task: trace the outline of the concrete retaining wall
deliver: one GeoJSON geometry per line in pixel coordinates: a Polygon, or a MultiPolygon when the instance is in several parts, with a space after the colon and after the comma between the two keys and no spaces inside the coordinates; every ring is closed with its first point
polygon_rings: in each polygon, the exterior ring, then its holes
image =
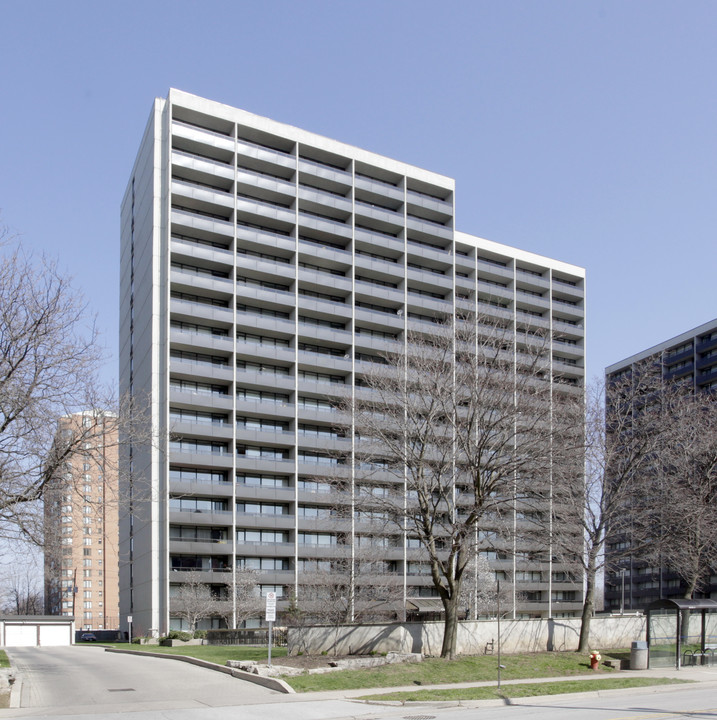
{"type": "MultiPolygon", "coordinates": [[[[287,642],[289,654],[317,654],[323,652],[341,654],[360,654],[394,652],[413,652],[431,656],[440,656],[443,634],[443,622],[379,625],[317,626],[305,628],[288,628],[287,642]]],[[[580,628],[580,618],[561,619],[511,620],[501,621],[501,649],[507,653],[577,650],[580,628]]],[[[590,646],[595,649],[629,647],[632,641],[646,639],[646,629],[644,616],[626,616],[622,617],[599,617],[591,619],[590,646]]],[[[459,623],[457,649],[459,654],[483,654],[488,643],[497,639],[497,621],[467,621],[459,623]]]]}

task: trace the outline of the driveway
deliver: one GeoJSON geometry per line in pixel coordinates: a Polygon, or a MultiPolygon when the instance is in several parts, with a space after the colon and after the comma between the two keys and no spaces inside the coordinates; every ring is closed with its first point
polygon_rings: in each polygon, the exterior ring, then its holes
{"type": "Polygon", "coordinates": [[[36,714],[38,708],[51,708],[54,714],[74,714],[233,706],[260,703],[275,702],[283,694],[219,672],[172,660],[104,652],[100,647],[75,646],[71,647],[7,648],[7,653],[17,670],[18,682],[22,683],[21,708],[34,709],[30,714],[36,714]]]}

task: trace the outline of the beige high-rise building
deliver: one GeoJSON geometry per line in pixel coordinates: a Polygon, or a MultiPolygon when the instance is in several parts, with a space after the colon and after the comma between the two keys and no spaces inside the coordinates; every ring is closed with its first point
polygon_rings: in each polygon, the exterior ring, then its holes
{"type": "Polygon", "coordinates": [[[89,410],[64,417],[58,422],[57,439],[68,433],[81,433],[86,436],[79,440],[77,449],[69,455],[60,474],[53,478],[45,494],[44,520],[45,536],[45,613],[75,617],[77,629],[98,630],[119,628],[118,590],[118,483],[117,460],[117,421],[115,415],[89,410]]]}

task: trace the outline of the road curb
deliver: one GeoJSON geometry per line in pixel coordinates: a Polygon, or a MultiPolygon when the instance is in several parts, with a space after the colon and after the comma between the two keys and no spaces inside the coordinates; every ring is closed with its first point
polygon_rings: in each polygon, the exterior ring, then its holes
{"type": "Polygon", "coordinates": [[[139,651],[109,647],[105,647],[105,652],[153,657],[163,659],[170,659],[184,662],[229,675],[285,694],[295,694],[294,689],[281,679],[265,677],[244,671],[188,656],[144,651],[139,651]]]}

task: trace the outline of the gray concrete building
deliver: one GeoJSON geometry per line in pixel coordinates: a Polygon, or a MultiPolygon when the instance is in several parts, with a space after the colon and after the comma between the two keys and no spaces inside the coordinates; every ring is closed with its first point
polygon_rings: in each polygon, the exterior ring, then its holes
{"type": "MultiPolygon", "coordinates": [[[[299,584],[305,562],[331,556],[336,545],[355,542],[349,527],[340,531],[323,519],[332,501],[330,484],[320,482],[322,472],[331,473],[332,453],[343,441],[334,431],[332,397],[359,383],[365,364],[400,341],[410,327],[429,327],[463,309],[504,318],[516,328],[534,324],[552,332],[551,377],[560,378],[559,391],[582,394],[584,373],[584,269],[460,232],[454,227],[454,183],[452,179],[250,113],[172,89],[167,97],[155,101],[122,205],[120,379],[122,393],[148,405],[155,428],[172,433],[154,444],[133,444],[124,457],[130,512],[121,523],[121,613],[133,617],[136,632],[163,632],[182,623],[172,612],[172,600],[184,570],[197,569],[217,588],[237,564],[260,571],[262,593],[277,592],[281,607],[299,584]]],[[[513,613],[517,616],[572,615],[580,606],[583,590],[547,557],[523,567],[513,554],[492,553],[491,566],[515,582],[513,613]]],[[[386,552],[392,572],[404,579],[405,599],[431,596],[430,577],[413,572],[403,553],[410,538],[398,537],[386,552]]]]}
{"type": "MultiPolygon", "coordinates": [[[[694,393],[717,389],[717,318],[615,363],[606,368],[605,373],[607,386],[637,368],[642,372],[648,372],[656,378],[656,385],[668,386],[672,383],[679,383],[683,387],[691,388],[694,393]]],[[[676,572],[662,563],[648,563],[638,554],[633,554],[617,562],[608,563],[613,568],[605,575],[605,610],[615,611],[626,610],[641,610],[659,598],[683,598],[687,586],[676,572]]],[[[707,588],[697,594],[701,597],[713,597],[713,593],[717,593],[717,575],[712,574],[707,588]]],[[[615,538],[608,541],[606,548],[608,556],[617,554],[615,544],[624,543],[624,538],[615,538]]]]}

